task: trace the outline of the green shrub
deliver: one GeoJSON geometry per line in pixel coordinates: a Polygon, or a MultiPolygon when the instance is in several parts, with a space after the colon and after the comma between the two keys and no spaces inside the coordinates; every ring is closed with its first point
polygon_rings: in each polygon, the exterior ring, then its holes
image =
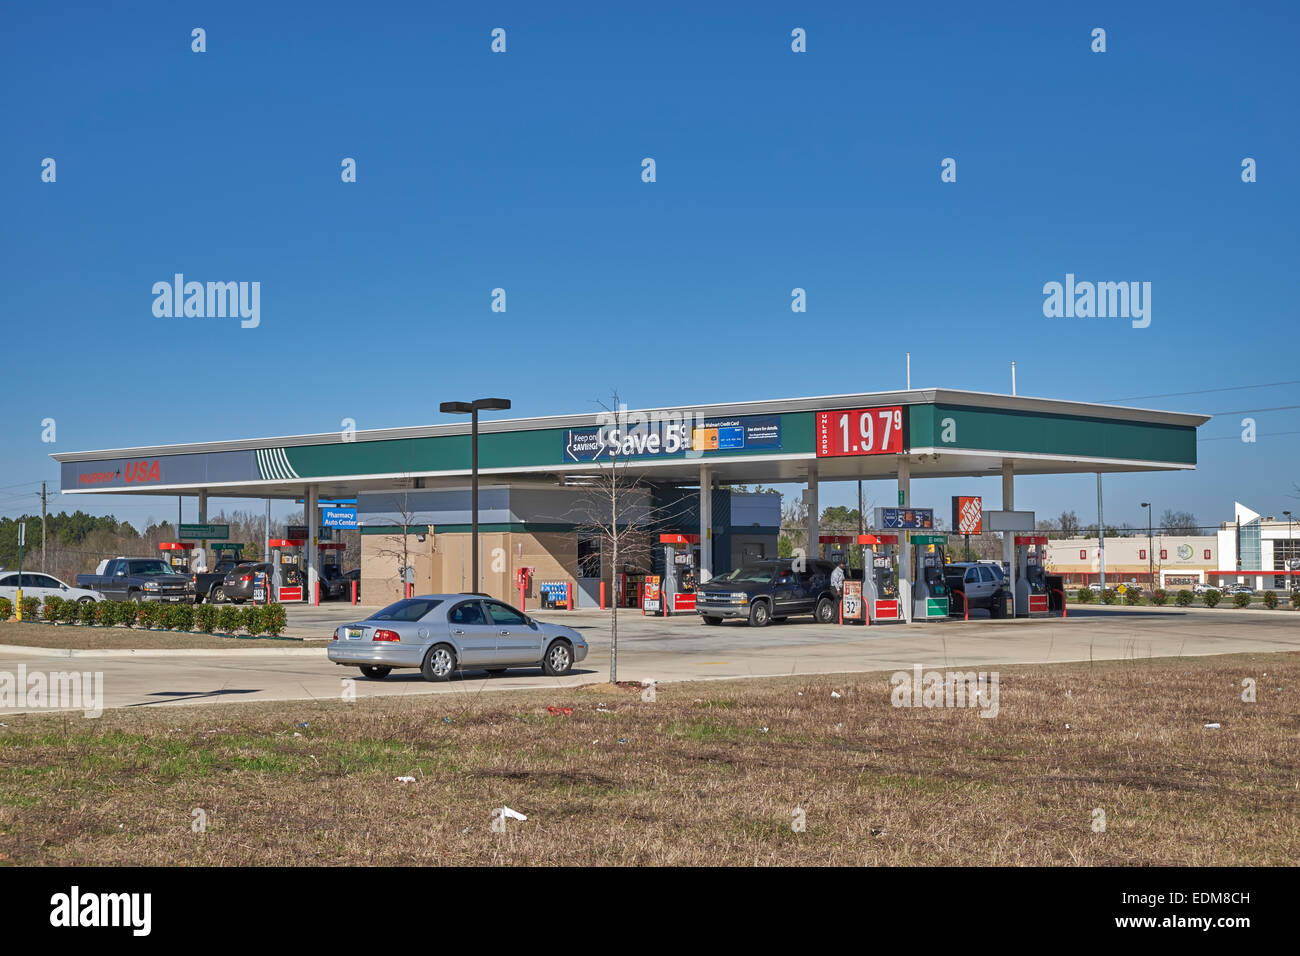
{"type": "Polygon", "coordinates": [[[263,632],[263,612],[262,606],[250,605],[242,608],[241,607],[240,621],[242,628],[255,637],[263,632]]]}
{"type": "Polygon", "coordinates": [[[1211,608],[1215,608],[1222,598],[1221,592],[1216,589],[1210,589],[1205,592],[1202,599],[1205,606],[1211,608]]]}
{"type": "Polygon", "coordinates": [[[77,602],[77,618],[79,623],[89,625],[95,623],[96,611],[95,602],[91,601],[77,602]]]}
{"type": "Polygon", "coordinates": [[[222,633],[233,634],[237,632],[241,624],[240,613],[240,608],[230,605],[223,605],[218,609],[217,624],[217,630],[222,633]]]}
{"type": "Polygon", "coordinates": [[[1086,604],[1091,602],[1093,596],[1093,592],[1090,588],[1084,587],[1078,588],[1077,597],[1078,602],[1086,604]]]}
{"type": "Polygon", "coordinates": [[[144,601],[135,605],[136,623],[141,628],[153,628],[158,626],[161,606],[155,602],[144,601]]]}
{"type": "Polygon", "coordinates": [[[39,599],[33,596],[24,596],[22,600],[22,611],[24,621],[34,621],[38,619],[38,615],[39,599]]]}
{"type": "MultiPolygon", "coordinates": [[[[1293,607],[1294,608],[1300,609],[1300,589],[1296,589],[1291,592],[1290,600],[1293,607]]],[[[0,611],[2,611],[4,607],[0,606],[0,611]]]]}
{"type": "Polygon", "coordinates": [[[115,616],[116,612],[111,602],[103,601],[93,603],[93,622],[98,625],[105,626],[110,626],[116,623],[115,616]]]}
{"type": "Polygon", "coordinates": [[[263,607],[264,623],[264,629],[266,633],[275,636],[279,636],[287,625],[287,614],[284,605],[279,603],[274,603],[263,607]]]}
{"type": "Polygon", "coordinates": [[[1124,600],[1124,604],[1132,606],[1144,604],[1144,600],[1139,592],[1135,589],[1129,589],[1125,591],[1124,600]]]}
{"type": "Polygon", "coordinates": [[[1263,595],[1263,604],[1269,609],[1275,609],[1278,604],[1278,598],[1275,592],[1271,590],[1266,590],[1263,595]]]}
{"type": "Polygon", "coordinates": [[[1163,606],[1168,602],[1169,596],[1168,592],[1162,588],[1156,588],[1151,595],[1151,604],[1158,606],[1163,606]]]}
{"type": "Polygon", "coordinates": [[[1248,593],[1239,592],[1233,595],[1233,603],[1238,608],[1245,608],[1251,603],[1252,595],[1248,593]]]}
{"type": "Polygon", "coordinates": [[[1195,599],[1195,595],[1193,591],[1187,589],[1183,589],[1177,592],[1175,599],[1175,603],[1181,607],[1187,607],[1191,605],[1195,599]]]}
{"type": "Polygon", "coordinates": [[[79,618],[79,611],[77,603],[72,601],[62,601],[58,608],[58,620],[62,622],[71,623],[75,623],[79,618]]]}
{"type": "Polygon", "coordinates": [[[11,600],[0,596],[0,620],[6,620],[13,615],[13,604],[11,600]]]}
{"type": "Polygon", "coordinates": [[[205,603],[196,606],[194,616],[194,629],[204,633],[211,633],[217,624],[218,608],[211,604],[205,603]]]}
{"type": "Polygon", "coordinates": [[[1115,604],[1119,597],[1118,593],[1113,589],[1108,588],[1103,590],[1100,596],[1100,600],[1102,604],[1109,605],[1115,604]]]}
{"type": "Polygon", "coordinates": [[[41,611],[41,616],[43,620],[52,622],[60,619],[60,607],[65,602],[63,598],[56,596],[47,596],[44,600],[41,611]]]}

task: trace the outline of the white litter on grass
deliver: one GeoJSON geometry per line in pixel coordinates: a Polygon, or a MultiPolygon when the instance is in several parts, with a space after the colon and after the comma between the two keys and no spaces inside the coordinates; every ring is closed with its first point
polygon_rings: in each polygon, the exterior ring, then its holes
{"type": "Polygon", "coordinates": [[[395,782],[408,783],[412,783],[416,782],[416,777],[407,775],[409,776],[400,776],[395,778],[395,782]]]}
{"type": "Polygon", "coordinates": [[[1221,729],[1221,724],[1216,722],[1214,723],[1206,723],[1203,728],[1210,729],[1221,729]]]}
{"type": "Polygon", "coordinates": [[[767,726],[764,726],[760,728],[760,733],[764,733],[764,734],[768,733],[769,729],[767,726]]]}
{"type": "Polygon", "coordinates": [[[295,737],[299,737],[303,736],[300,733],[296,732],[291,736],[295,737]]]}
{"type": "Polygon", "coordinates": [[[831,693],[831,697],[834,698],[841,698],[842,695],[836,691],[832,691],[831,693]]]}
{"type": "Polygon", "coordinates": [[[509,818],[521,821],[526,821],[528,817],[508,807],[502,806],[500,816],[503,818],[509,818]]]}
{"type": "Polygon", "coordinates": [[[1066,730],[1071,729],[1070,725],[1067,722],[1064,726],[1066,730]]]}

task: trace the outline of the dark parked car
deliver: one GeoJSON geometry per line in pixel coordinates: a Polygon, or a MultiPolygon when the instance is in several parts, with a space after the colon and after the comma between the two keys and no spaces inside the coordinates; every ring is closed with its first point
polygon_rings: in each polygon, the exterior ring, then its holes
{"type": "Polygon", "coordinates": [[[211,572],[196,572],[191,574],[191,579],[194,584],[197,604],[205,600],[211,603],[221,603],[225,600],[224,591],[224,580],[228,573],[248,561],[227,557],[220,560],[211,572]]]}
{"type": "Polygon", "coordinates": [[[335,599],[350,598],[350,581],[336,565],[328,564],[321,567],[319,576],[320,596],[322,601],[335,599]]]}
{"type": "MultiPolygon", "coordinates": [[[[267,562],[246,562],[240,564],[226,574],[221,586],[221,599],[238,604],[254,599],[254,576],[258,573],[264,573],[269,587],[272,565],[267,562]]],[[[284,583],[290,585],[297,583],[286,579],[284,583]]],[[[289,574],[294,574],[290,568],[289,574]]]]}
{"type": "Polygon", "coordinates": [[[351,594],[352,583],[355,582],[357,598],[359,602],[361,598],[361,578],[359,569],[354,569],[347,572],[343,575],[347,588],[347,595],[350,600],[351,594]]]}
{"type": "Polygon", "coordinates": [[[706,624],[716,625],[729,618],[746,620],[751,626],[762,627],[773,621],[782,622],[791,616],[810,614],[820,623],[832,623],[837,619],[838,609],[835,595],[830,586],[830,577],[835,565],[827,560],[806,560],[798,571],[791,560],[753,562],[711,580],[698,587],[696,609],[706,624]]]}
{"type": "Polygon", "coordinates": [[[1000,565],[987,562],[961,562],[944,565],[944,576],[950,590],[956,593],[950,603],[950,615],[963,616],[966,612],[957,594],[964,594],[969,602],[969,608],[989,610],[991,618],[1005,616],[1009,594],[1005,575],[1000,565]]]}

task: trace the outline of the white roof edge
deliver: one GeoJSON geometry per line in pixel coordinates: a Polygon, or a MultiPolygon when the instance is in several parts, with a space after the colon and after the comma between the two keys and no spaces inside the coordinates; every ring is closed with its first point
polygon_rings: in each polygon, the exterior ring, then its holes
{"type": "MultiPolygon", "coordinates": [[[[877,392],[628,409],[626,414],[673,413],[722,414],[784,414],[881,404],[966,404],[1012,411],[1057,411],[1061,413],[1106,418],[1130,417],[1136,412],[1148,423],[1196,427],[1210,420],[1208,415],[1065,400],[938,388],[921,388],[877,392]]],[[[81,461],[169,454],[197,454],[254,450],[261,448],[343,443],[341,430],[323,433],[160,445],[137,446],[49,454],[57,462],[81,461]]],[[[479,434],[593,426],[602,412],[587,413],[523,418],[479,420],[479,434]]],[[[364,442],[469,434],[469,420],[432,425],[408,426],[356,431],[351,441],[364,442]]]]}

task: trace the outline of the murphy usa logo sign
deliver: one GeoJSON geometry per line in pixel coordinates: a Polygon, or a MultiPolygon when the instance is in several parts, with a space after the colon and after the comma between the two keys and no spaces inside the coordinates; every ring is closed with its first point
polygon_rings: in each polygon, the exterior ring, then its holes
{"type": "Polygon", "coordinates": [[[121,468],[112,472],[103,471],[83,473],[78,476],[78,484],[96,484],[112,482],[122,478],[129,483],[160,482],[160,461],[156,459],[151,461],[142,461],[128,462],[121,468]]]}

